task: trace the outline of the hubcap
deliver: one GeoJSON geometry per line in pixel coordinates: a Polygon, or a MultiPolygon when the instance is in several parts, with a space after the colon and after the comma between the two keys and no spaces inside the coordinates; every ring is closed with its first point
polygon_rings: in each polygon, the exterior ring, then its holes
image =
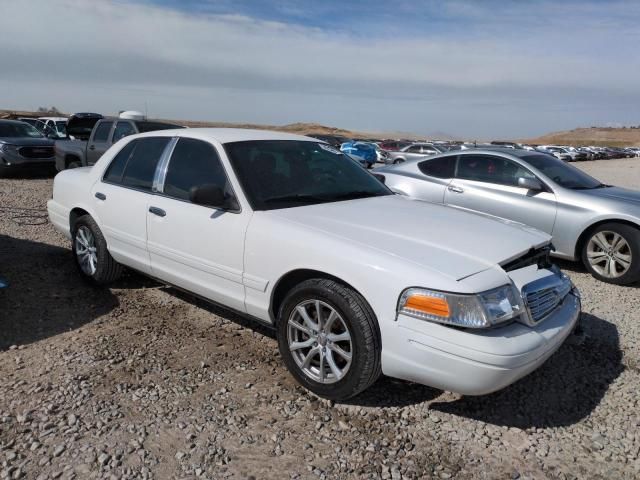
{"type": "Polygon", "coordinates": [[[353,347],[350,333],[346,324],[338,312],[325,302],[318,300],[307,300],[298,304],[293,310],[288,321],[287,338],[289,348],[296,364],[307,376],[317,382],[327,384],[334,383],[342,379],[350,368],[353,352],[353,347]]]}
{"type": "Polygon", "coordinates": [[[625,274],[630,268],[632,261],[632,253],[629,245],[625,238],[616,232],[608,231],[601,231],[592,236],[587,246],[587,257],[590,265],[597,273],[607,278],[617,278],[625,274]]]}
{"type": "Polygon", "coordinates": [[[97,267],[97,255],[94,236],[90,229],[84,226],[80,226],[76,232],[75,239],[75,250],[78,263],[83,273],[89,276],[93,276],[95,274],[97,267]]]}

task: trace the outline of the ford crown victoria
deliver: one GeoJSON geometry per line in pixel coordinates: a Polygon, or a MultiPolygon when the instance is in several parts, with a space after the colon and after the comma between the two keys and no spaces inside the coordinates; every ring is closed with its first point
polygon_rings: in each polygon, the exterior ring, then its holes
{"type": "Polygon", "coordinates": [[[113,282],[125,266],[275,327],[282,359],[297,381],[316,394],[331,399],[346,399],[364,390],[382,374],[464,394],[485,394],[505,387],[540,366],[574,330],[580,314],[580,296],[567,277],[548,263],[551,237],[537,230],[440,205],[434,205],[394,194],[355,161],[317,139],[282,133],[231,129],[190,129],[144,133],[124,138],[106,152],[94,166],[65,171],[57,175],[48,209],[52,223],[71,240],[73,257],[83,278],[97,286],[113,282]]]}

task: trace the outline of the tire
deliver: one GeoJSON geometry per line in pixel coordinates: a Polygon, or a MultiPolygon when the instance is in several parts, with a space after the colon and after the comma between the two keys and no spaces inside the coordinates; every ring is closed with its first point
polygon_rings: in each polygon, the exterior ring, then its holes
{"type": "Polygon", "coordinates": [[[338,401],[353,397],[373,384],[381,374],[381,363],[380,359],[381,345],[379,329],[374,313],[363,297],[353,290],[335,281],[327,279],[310,279],[299,284],[290,291],[282,303],[278,316],[277,333],[279,348],[285,364],[297,382],[320,397],[338,401]],[[324,325],[331,324],[328,331],[313,330],[310,324],[318,325],[316,312],[319,304],[324,325]],[[311,324],[306,322],[300,311],[300,307],[307,312],[311,324]],[[312,352],[311,361],[306,370],[303,362],[312,352]],[[290,349],[294,343],[306,345],[302,348],[290,349]],[[300,327],[306,328],[310,335],[304,332],[300,327]],[[336,314],[331,322],[332,310],[336,314]],[[345,331],[350,340],[345,340],[345,331]],[[350,354],[349,361],[344,354],[350,354]],[[335,374],[334,365],[339,373],[335,374]]]}
{"type": "Polygon", "coordinates": [[[640,230],[632,226],[618,223],[606,223],[599,226],[590,232],[582,248],[581,256],[586,269],[596,278],[604,282],[620,285],[627,285],[640,280],[640,230]]]}
{"type": "Polygon", "coordinates": [[[108,251],[106,241],[94,219],[88,215],[83,215],[77,219],[72,228],[72,250],[76,265],[83,279],[94,286],[106,285],[118,279],[122,275],[123,267],[114,260],[108,251]],[[83,250],[89,249],[94,248],[93,254],[83,254],[83,250]]]}
{"type": "Polygon", "coordinates": [[[70,169],[82,167],[82,163],[78,158],[74,157],[73,157],[66,162],[66,169],[70,169]]]}

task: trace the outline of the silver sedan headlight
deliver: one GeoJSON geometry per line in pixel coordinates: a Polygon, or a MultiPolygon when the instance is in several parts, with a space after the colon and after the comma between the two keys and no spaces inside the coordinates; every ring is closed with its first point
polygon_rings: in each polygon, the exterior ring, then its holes
{"type": "Polygon", "coordinates": [[[398,313],[407,315],[424,320],[450,325],[468,328],[488,328],[510,320],[524,312],[524,307],[521,296],[512,284],[501,287],[477,294],[462,294],[438,291],[420,288],[409,288],[402,293],[398,305],[398,313]]]}

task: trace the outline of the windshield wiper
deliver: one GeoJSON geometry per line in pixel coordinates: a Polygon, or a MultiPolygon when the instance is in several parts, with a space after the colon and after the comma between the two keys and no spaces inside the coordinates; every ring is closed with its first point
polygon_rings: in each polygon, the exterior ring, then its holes
{"type": "Polygon", "coordinates": [[[385,195],[386,193],[379,192],[363,191],[351,191],[340,194],[332,195],[330,200],[343,200],[363,198],[379,196],[385,195]]]}
{"type": "Polygon", "coordinates": [[[262,201],[268,203],[277,202],[298,201],[302,202],[317,201],[327,201],[327,198],[315,195],[305,194],[291,194],[287,195],[277,196],[267,198],[262,201]]]}

